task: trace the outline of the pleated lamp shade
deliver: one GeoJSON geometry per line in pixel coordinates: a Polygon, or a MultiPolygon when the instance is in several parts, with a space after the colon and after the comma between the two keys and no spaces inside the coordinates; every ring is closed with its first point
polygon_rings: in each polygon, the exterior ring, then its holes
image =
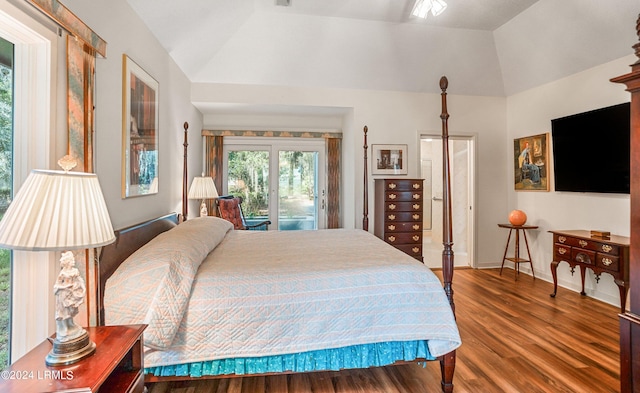
{"type": "Polygon", "coordinates": [[[194,178],[188,193],[188,199],[206,199],[217,198],[218,194],[212,177],[194,177],[194,178]]]}
{"type": "Polygon", "coordinates": [[[98,247],[111,243],[116,239],[97,176],[91,173],[37,170],[33,169],[11,203],[0,223],[0,247],[19,250],[40,251],[63,251],[98,247]]]}

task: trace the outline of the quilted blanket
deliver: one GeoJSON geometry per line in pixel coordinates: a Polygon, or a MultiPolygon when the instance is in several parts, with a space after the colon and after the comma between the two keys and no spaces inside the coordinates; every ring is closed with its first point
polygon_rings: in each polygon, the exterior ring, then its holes
{"type": "MultiPolygon", "coordinates": [[[[218,359],[286,354],[345,346],[389,341],[428,340],[429,352],[436,357],[459,347],[461,341],[455,320],[439,280],[427,267],[367,232],[359,230],[334,229],[315,231],[229,231],[224,238],[202,262],[193,281],[189,300],[169,347],[165,349],[146,348],[145,366],[150,367],[218,359]]],[[[111,301],[122,304],[118,309],[126,308],[130,293],[127,288],[111,288],[111,301]]]]}

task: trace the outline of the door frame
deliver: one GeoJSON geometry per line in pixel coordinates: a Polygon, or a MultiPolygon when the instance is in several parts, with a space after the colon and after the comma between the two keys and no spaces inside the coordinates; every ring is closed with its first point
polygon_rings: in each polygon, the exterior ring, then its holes
{"type": "MultiPolygon", "coordinates": [[[[477,267],[478,262],[476,257],[477,253],[477,232],[476,228],[477,216],[477,186],[476,182],[477,174],[477,135],[449,134],[449,140],[464,140],[468,141],[469,151],[467,163],[467,177],[469,194],[468,197],[469,202],[467,219],[468,223],[467,230],[467,236],[468,242],[467,251],[469,259],[469,266],[473,268],[477,267]]],[[[418,132],[417,139],[418,152],[417,157],[418,170],[421,174],[422,166],[421,140],[425,139],[442,140],[442,134],[433,132],[418,132]]],[[[456,180],[454,171],[451,175],[451,183],[454,184],[456,180]]],[[[467,265],[457,265],[453,267],[463,267],[467,265]]],[[[455,236],[453,242],[455,247],[455,236]]],[[[454,264],[455,262],[455,253],[454,255],[454,264]]]]}

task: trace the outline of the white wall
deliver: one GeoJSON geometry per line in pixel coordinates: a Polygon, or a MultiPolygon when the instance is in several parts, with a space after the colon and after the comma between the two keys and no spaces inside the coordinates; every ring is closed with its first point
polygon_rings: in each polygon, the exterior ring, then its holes
{"type": "MultiPolygon", "coordinates": [[[[202,125],[202,116],[189,101],[190,82],[130,7],[125,0],[100,1],[64,0],[65,5],[107,42],[107,57],[96,59],[96,172],[99,177],[114,227],[118,228],[173,211],[181,212],[183,157],[183,123],[188,121],[190,131],[188,135],[189,153],[189,182],[195,176],[199,176],[202,170],[202,140],[200,136],[202,125]],[[122,137],[122,54],[127,55],[159,82],[159,194],[121,199],[122,137]]],[[[197,200],[189,205],[189,217],[198,215],[197,200]]]]}
{"type": "MultiPolygon", "coordinates": [[[[528,216],[528,223],[541,227],[536,231],[529,231],[529,238],[536,277],[552,281],[550,266],[552,258],[552,236],[547,230],[578,229],[588,230],[595,229],[607,230],[616,235],[629,236],[630,224],[629,195],[612,194],[553,192],[553,163],[551,158],[549,172],[551,183],[551,192],[514,192],[513,187],[513,139],[525,136],[551,132],[551,120],[561,117],[629,101],[631,97],[623,85],[611,83],[608,79],[631,72],[629,67],[636,59],[631,55],[509,97],[507,101],[507,120],[508,138],[501,143],[508,152],[505,163],[510,181],[507,188],[508,202],[501,215],[505,218],[511,209],[522,209],[528,216]]],[[[609,274],[603,274],[598,285],[593,274],[589,269],[585,285],[587,294],[615,305],[620,304],[618,288],[609,274]]],[[[572,277],[567,263],[558,265],[558,281],[560,286],[580,291],[580,280],[578,270],[572,277]]],[[[528,265],[522,265],[524,271],[528,265]]]]}
{"type": "MultiPolygon", "coordinates": [[[[302,88],[195,83],[192,88],[192,99],[195,104],[212,103],[231,105],[266,105],[298,107],[301,111],[310,112],[312,108],[339,107],[345,114],[342,120],[344,173],[343,181],[344,201],[342,208],[345,228],[362,227],[363,201],[363,126],[368,126],[368,145],[397,143],[408,145],[409,168],[407,177],[419,177],[419,134],[441,133],[441,95],[388,91],[374,91],[339,89],[302,88]]],[[[503,166],[506,159],[504,144],[506,136],[506,98],[459,96],[450,94],[448,98],[450,118],[449,123],[449,135],[477,135],[478,157],[477,161],[478,197],[478,261],[480,265],[494,264],[501,254],[500,247],[494,240],[499,235],[496,217],[502,217],[506,200],[507,175],[503,166]]],[[[324,125],[330,127],[341,126],[333,120],[308,119],[283,115],[279,117],[270,117],[268,126],[287,129],[307,126],[314,128],[324,125]]],[[[226,127],[241,128],[256,126],[255,118],[249,116],[207,115],[204,121],[204,127],[213,129],[226,127]]],[[[369,192],[369,229],[373,231],[373,194],[369,192]]],[[[369,190],[373,190],[373,181],[370,175],[369,190]]],[[[455,79],[450,84],[451,90],[455,91],[455,79]]]]}

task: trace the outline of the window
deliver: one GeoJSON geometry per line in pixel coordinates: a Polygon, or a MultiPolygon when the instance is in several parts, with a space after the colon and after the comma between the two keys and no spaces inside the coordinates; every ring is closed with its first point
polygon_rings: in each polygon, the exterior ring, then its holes
{"type": "MultiPolygon", "coordinates": [[[[13,61],[14,45],[0,37],[0,218],[5,213],[13,194],[13,74],[13,61]]],[[[12,253],[5,249],[0,249],[0,370],[9,364],[10,353],[11,309],[11,263],[12,253]]]]}
{"type": "Polygon", "coordinates": [[[290,230],[313,230],[325,227],[324,170],[324,140],[316,141],[293,141],[282,138],[263,138],[259,140],[244,138],[225,138],[224,155],[225,179],[223,179],[223,193],[243,197],[243,211],[248,222],[268,219],[273,222],[269,229],[290,230]]]}

